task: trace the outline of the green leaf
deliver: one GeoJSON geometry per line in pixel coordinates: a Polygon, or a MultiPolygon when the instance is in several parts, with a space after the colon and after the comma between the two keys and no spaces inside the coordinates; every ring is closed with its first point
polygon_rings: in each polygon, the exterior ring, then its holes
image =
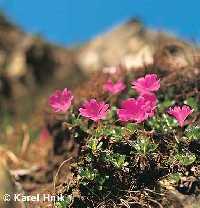
{"type": "Polygon", "coordinates": [[[168,177],[171,183],[176,184],[180,181],[182,175],[179,173],[172,173],[174,174],[170,174],[169,177],[168,177]]]}
{"type": "Polygon", "coordinates": [[[175,103],[175,101],[173,100],[166,99],[166,100],[158,105],[158,108],[160,112],[163,112],[175,103]]]}
{"type": "Polygon", "coordinates": [[[162,114],[161,116],[156,116],[152,118],[148,121],[148,125],[153,129],[160,132],[167,132],[178,127],[178,125],[177,121],[173,118],[166,114],[162,114]]]}
{"type": "Polygon", "coordinates": [[[77,116],[73,113],[71,113],[69,117],[68,124],[72,125],[70,126],[72,127],[76,127],[77,126],[83,131],[87,132],[87,130],[88,130],[86,125],[84,124],[82,118],[81,120],[80,115],[77,116]]]}
{"type": "Polygon", "coordinates": [[[187,154],[189,153],[185,154],[178,154],[174,157],[183,165],[186,166],[190,165],[195,162],[196,158],[197,157],[193,154],[187,154]]]}
{"type": "Polygon", "coordinates": [[[83,169],[85,168],[80,168],[79,173],[79,174],[83,181],[85,179],[89,181],[93,181],[95,179],[96,171],[92,169],[87,167],[88,168],[83,169]]]}
{"type": "Polygon", "coordinates": [[[137,126],[133,123],[129,123],[126,125],[126,129],[133,133],[137,130],[137,126]]]}
{"type": "Polygon", "coordinates": [[[108,126],[110,127],[105,127],[100,129],[100,130],[96,132],[95,137],[98,137],[96,138],[104,136],[109,138],[114,141],[118,142],[122,140],[123,139],[124,131],[124,127],[116,126],[108,126]]]}
{"type": "Polygon", "coordinates": [[[120,169],[124,167],[129,163],[125,162],[126,158],[126,156],[124,155],[122,155],[118,153],[113,153],[111,154],[106,156],[106,160],[114,165],[115,167],[120,169]]]}
{"type": "Polygon", "coordinates": [[[103,143],[104,142],[100,142],[95,138],[91,138],[88,143],[88,145],[87,145],[89,149],[91,149],[93,153],[94,153],[99,150],[100,150],[103,143]]]}
{"type": "Polygon", "coordinates": [[[186,128],[185,133],[186,137],[190,139],[191,140],[196,140],[200,139],[200,127],[198,126],[190,126],[186,128]]]}
{"type": "Polygon", "coordinates": [[[133,144],[133,146],[138,154],[141,154],[146,155],[155,151],[158,146],[158,145],[155,144],[150,142],[151,141],[147,138],[143,137],[144,138],[138,138],[137,142],[133,144]]]}
{"type": "Polygon", "coordinates": [[[109,178],[110,177],[104,174],[100,174],[102,175],[98,174],[95,179],[96,182],[98,187],[98,190],[102,190],[103,188],[103,186],[105,183],[109,178]]]}
{"type": "Polygon", "coordinates": [[[111,132],[111,140],[116,141],[117,142],[122,141],[124,132],[124,128],[122,127],[115,127],[111,132]]]}
{"type": "Polygon", "coordinates": [[[59,208],[68,208],[72,202],[73,197],[70,195],[66,196],[68,197],[64,197],[64,201],[60,201],[56,202],[56,207],[59,208]]]}
{"type": "Polygon", "coordinates": [[[198,108],[199,104],[196,98],[192,97],[189,97],[185,102],[184,100],[184,104],[188,105],[196,111],[198,111],[198,108]]]}

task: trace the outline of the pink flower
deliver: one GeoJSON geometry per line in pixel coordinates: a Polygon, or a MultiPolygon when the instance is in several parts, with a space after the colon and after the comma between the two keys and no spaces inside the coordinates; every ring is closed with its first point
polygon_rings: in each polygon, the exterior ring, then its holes
{"type": "Polygon", "coordinates": [[[82,114],[82,116],[90,119],[96,122],[100,120],[105,118],[108,111],[109,105],[104,102],[98,102],[94,99],[90,99],[92,100],[85,102],[82,109],[81,107],[79,110],[81,116],[82,114]]]}
{"type": "Polygon", "coordinates": [[[149,118],[154,116],[157,105],[157,99],[155,95],[153,94],[145,94],[141,96],[139,96],[140,99],[144,99],[145,107],[145,111],[149,118]]]}
{"type": "Polygon", "coordinates": [[[126,121],[137,121],[135,122],[140,123],[147,119],[145,112],[143,108],[144,107],[144,103],[142,101],[142,104],[140,99],[139,101],[133,98],[130,98],[122,102],[121,107],[121,109],[119,109],[118,108],[117,113],[120,121],[128,122],[126,121]]]}
{"type": "Polygon", "coordinates": [[[187,117],[191,114],[192,114],[193,110],[194,109],[192,109],[188,106],[186,105],[181,106],[183,107],[178,106],[172,107],[174,108],[170,107],[168,111],[168,112],[171,116],[175,117],[175,118],[178,122],[181,128],[182,127],[185,125],[185,121],[187,117]]]}
{"type": "Polygon", "coordinates": [[[125,85],[121,80],[120,80],[115,83],[112,82],[112,80],[108,80],[107,83],[106,82],[103,86],[103,89],[108,92],[109,92],[114,95],[124,90],[126,86],[125,85]]]}
{"type": "Polygon", "coordinates": [[[49,98],[49,104],[55,113],[56,112],[66,112],[69,108],[71,105],[71,101],[72,103],[73,97],[71,91],[66,88],[62,91],[60,90],[56,90],[49,98]]]}
{"type": "Polygon", "coordinates": [[[132,83],[133,87],[132,88],[136,90],[139,94],[143,95],[144,94],[152,94],[154,92],[158,91],[158,90],[160,87],[160,81],[157,76],[156,74],[148,74],[144,77],[142,77],[133,82],[132,83]]]}
{"type": "Polygon", "coordinates": [[[136,99],[132,98],[130,98],[122,102],[121,107],[121,109],[119,109],[118,108],[117,113],[120,121],[128,122],[126,121],[134,121],[138,123],[140,123],[153,116],[155,112],[157,101],[156,96],[154,95],[143,95],[145,96],[141,96],[136,99]]]}

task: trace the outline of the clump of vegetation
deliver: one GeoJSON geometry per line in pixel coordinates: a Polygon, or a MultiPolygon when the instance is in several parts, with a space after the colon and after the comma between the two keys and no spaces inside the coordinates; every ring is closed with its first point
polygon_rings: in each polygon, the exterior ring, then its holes
{"type": "Polygon", "coordinates": [[[171,187],[185,194],[200,194],[194,186],[199,186],[200,182],[196,171],[199,166],[200,153],[199,149],[200,145],[200,127],[194,123],[193,114],[198,113],[198,103],[194,97],[189,98],[181,103],[177,103],[173,100],[169,100],[167,95],[159,99],[160,80],[156,74],[148,74],[133,81],[129,74],[121,80],[117,80],[111,76],[106,83],[102,86],[102,90],[107,94],[108,99],[104,101],[100,101],[95,98],[88,99],[80,108],[72,105],[74,98],[70,90],[56,91],[49,99],[49,103],[52,109],[56,113],[62,113],[65,117],[64,121],[65,125],[70,131],[75,140],[84,139],[81,142],[79,157],[71,164],[71,168],[73,177],[70,183],[65,188],[64,193],[66,197],[66,202],[57,203],[57,207],[110,207],[162,207],[164,198],[163,194],[171,187]],[[191,176],[195,179],[196,183],[194,183],[192,190],[184,184],[183,178],[189,180],[191,176]],[[83,131],[85,136],[82,138],[83,131]],[[168,181],[167,185],[164,180],[168,181]]]}

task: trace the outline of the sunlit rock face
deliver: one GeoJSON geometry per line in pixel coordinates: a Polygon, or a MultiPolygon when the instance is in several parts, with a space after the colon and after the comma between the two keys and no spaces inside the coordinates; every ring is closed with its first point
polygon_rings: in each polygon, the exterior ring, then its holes
{"type": "Polygon", "coordinates": [[[78,62],[80,66],[86,70],[90,71],[99,69],[103,66],[109,66],[122,64],[129,68],[133,66],[138,67],[144,62],[149,64],[152,63],[153,51],[153,45],[147,43],[146,32],[143,26],[140,22],[136,21],[131,21],[127,23],[115,28],[107,33],[100,35],[96,38],[91,41],[82,48],[78,54],[78,62]],[[141,56],[143,58],[141,61],[141,56]]]}
{"type": "Polygon", "coordinates": [[[85,71],[95,71],[104,67],[116,65],[124,65],[127,69],[134,68],[138,68],[154,64],[155,63],[162,68],[166,68],[170,70],[177,69],[189,66],[194,63],[193,56],[197,51],[192,45],[181,40],[178,40],[175,36],[164,33],[146,29],[139,21],[132,20],[104,34],[100,35],[92,40],[80,49],[77,55],[77,61],[80,67],[85,71]]]}

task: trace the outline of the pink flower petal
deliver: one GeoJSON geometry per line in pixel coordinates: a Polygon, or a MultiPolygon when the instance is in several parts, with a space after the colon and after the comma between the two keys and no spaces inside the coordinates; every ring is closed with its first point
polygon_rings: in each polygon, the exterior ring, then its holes
{"type": "Polygon", "coordinates": [[[186,105],[181,106],[183,107],[178,106],[174,106],[173,109],[171,106],[167,112],[177,120],[181,128],[182,127],[185,125],[185,121],[190,114],[192,114],[193,110],[194,109],[192,109],[188,106],[186,105]]]}
{"type": "Polygon", "coordinates": [[[119,93],[125,89],[126,87],[124,83],[120,80],[115,83],[112,82],[112,80],[108,80],[103,86],[104,91],[108,92],[114,95],[119,93]]]}
{"type": "Polygon", "coordinates": [[[56,90],[49,98],[49,104],[54,112],[66,112],[69,108],[71,105],[71,101],[72,103],[73,97],[71,91],[66,88],[62,91],[60,90],[56,90]]]}
{"type": "Polygon", "coordinates": [[[105,118],[107,114],[109,106],[108,104],[105,104],[105,102],[98,102],[94,99],[89,100],[91,101],[86,101],[82,108],[79,108],[80,115],[82,115],[82,116],[90,119],[96,122],[100,120],[105,118]]]}
{"type": "Polygon", "coordinates": [[[117,110],[117,113],[120,121],[124,121],[125,122],[130,121],[134,121],[138,123],[140,123],[153,116],[156,106],[157,100],[155,95],[144,95],[146,96],[141,96],[136,99],[132,98],[130,98],[122,102],[121,107],[121,108],[117,110]]]}
{"type": "Polygon", "coordinates": [[[140,78],[139,77],[136,81],[132,82],[133,87],[132,88],[136,90],[139,94],[143,95],[144,94],[152,94],[154,92],[158,91],[160,87],[160,81],[157,76],[156,74],[148,74],[144,77],[140,78]]]}

